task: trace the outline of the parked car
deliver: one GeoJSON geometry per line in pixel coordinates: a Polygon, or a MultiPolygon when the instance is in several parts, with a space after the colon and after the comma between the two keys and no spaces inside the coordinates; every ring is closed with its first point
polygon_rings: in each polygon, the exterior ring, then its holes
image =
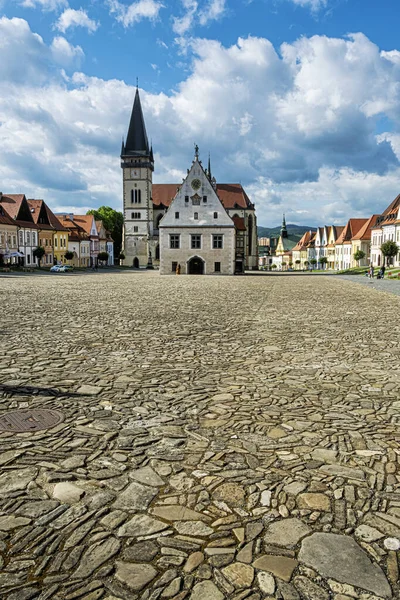
{"type": "Polygon", "coordinates": [[[70,265],[64,265],[64,272],[69,272],[74,270],[74,267],[70,265]]]}
{"type": "Polygon", "coordinates": [[[66,270],[65,265],[54,265],[54,266],[50,268],[50,272],[66,272],[66,270]]]}

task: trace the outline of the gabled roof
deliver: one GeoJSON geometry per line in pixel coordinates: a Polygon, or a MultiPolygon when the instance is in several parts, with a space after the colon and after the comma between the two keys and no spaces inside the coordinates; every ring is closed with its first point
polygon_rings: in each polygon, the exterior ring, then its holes
{"type": "Polygon", "coordinates": [[[400,208],[400,193],[390,204],[385,210],[379,217],[374,228],[380,229],[384,225],[395,224],[397,220],[399,214],[400,208]]]}
{"type": "Polygon", "coordinates": [[[1,203],[10,217],[14,220],[17,225],[24,228],[38,229],[32,217],[29,205],[24,194],[2,194],[0,198],[1,203]]]}
{"type": "Polygon", "coordinates": [[[367,221],[353,237],[352,239],[353,241],[358,240],[370,240],[371,238],[371,231],[380,215],[375,214],[370,217],[367,221]]]}
{"type": "MultiPolygon", "coordinates": [[[[236,184],[217,184],[216,192],[225,209],[239,209],[254,208],[254,207],[240,183],[236,184]]],[[[152,189],[152,200],[154,205],[160,207],[169,207],[178,190],[179,190],[182,184],[153,184],[152,189]]]]}
{"type": "Polygon", "coordinates": [[[365,224],[369,219],[349,219],[348,223],[345,226],[341,234],[336,240],[336,244],[340,245],[347,242],[350,243],[352,239],[365,224]]]}
{"type": "Polygon", "coordinates": [[[75,241],[88,240],[89,237],[84,228],[79,225],[72,220],[68,215],[59,215],[58,218],[62,226],[66,228],[69,232],[69,237],[68,235],[70,241],[75,241]]]}
{"type": "Polygon", "coordinates": [[[81,226],[89,236],[91,233],[91,229],[94,218],[93,215],[74,215],[73,218],[74,222],[81,226]]]}
{"type": "MultiPolygon", "coordinates": [[[[310,230],[310,231],[305,232],[301,238],[298,242],[293,248],[292,250],[294,251],[298,251],[305,250],[310,245],[311,241],[315,241],[316,236],[316,232],[314,232],[310,230]]],[[[320,229],[322,228],[317,228],[320,229]]]]}
{"type": "Polygon", "coordinates": [[[28,204],[31,210],[32,217],[34,221],[38,226],[40,230],[49,229],[59,231],[68,231],[60,222],[48,206],[43,200],[35,199],[28,199],[28,204]],[[40,222],[40,216],[45,217],[45,223],[40,222]]]}
{"type": "Polygon", "coordinates": [[[138,88],[137,87],[136,92],[126,142],[122,149],[121,155],[124,156],[130,155],[135,156],[150,156],[150,150],[145,125],[138,88]]]}
{"type": "Polygon", "coordinates": [[[17,227],[17,223],[12,219],[6,211],[4,207],[0,204],[0,224],[5,225],[10,225],[16,227],[17,227]]]}

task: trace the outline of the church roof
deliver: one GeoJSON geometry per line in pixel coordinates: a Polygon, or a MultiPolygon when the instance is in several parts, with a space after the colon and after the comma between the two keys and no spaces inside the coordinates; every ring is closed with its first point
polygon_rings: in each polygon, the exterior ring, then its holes
{"type": "MultiPolygon", "coordinates": [[[[225,209],[235,209],[252,208],[254,207],[240,183],[235,184],[217,184],[216,192],[225,209]]],[[[152,198],[154,206],[161,206],[168,207],[171,203],[177,192],[180,188],[182,184],[153,184],[152,189],[152,198]]]]}
{"type": "Polygon", "coordinates": [[[121,153],[123,156],[130,155],[136,156],[150,155],[150,150],[145,125],[138,88],[136,91],[127,138],[121,153]]]}
{"type": "Polygon", "coordinates": [[[280,236],[281,238],[282,244],[284,251],[292,251],[298,243],[300,240],[302,236],[294,234],[289,234],[288,237],[284,237],[280,236]]]}

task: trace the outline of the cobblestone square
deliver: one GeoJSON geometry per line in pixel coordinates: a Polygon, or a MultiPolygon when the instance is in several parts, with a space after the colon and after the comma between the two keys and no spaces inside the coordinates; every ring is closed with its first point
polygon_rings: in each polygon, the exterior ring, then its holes
{"type": "Polygon", "coordinates": [[[398,598],[398,551],[400,547],[400,394],[399,297],[332,276],[160,277],[157,272],[133,273],[12,277],[0,279],[1,308],[0,419],[7,411],[49,409],[63,412],[65,419],[51,429],[22,433],[0,432],[0,598],[7,600],[119,600],[214,600],[231,599],[336,600],[398,598]]]}

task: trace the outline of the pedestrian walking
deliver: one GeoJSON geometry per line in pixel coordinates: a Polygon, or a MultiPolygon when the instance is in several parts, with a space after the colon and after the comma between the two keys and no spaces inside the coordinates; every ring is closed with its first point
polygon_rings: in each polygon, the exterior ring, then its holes
{"type": "Polygon", "coordinates": [[[381,278],[384,279],[385,270],[385,266],[383,265],[381,268],[381,278]]]}
{"type": "Polygon", "coordinates": [[[374,278],[374,267],[371,263],[370,269],[370,273],[369,271],[370,278],[374,278]]]}

